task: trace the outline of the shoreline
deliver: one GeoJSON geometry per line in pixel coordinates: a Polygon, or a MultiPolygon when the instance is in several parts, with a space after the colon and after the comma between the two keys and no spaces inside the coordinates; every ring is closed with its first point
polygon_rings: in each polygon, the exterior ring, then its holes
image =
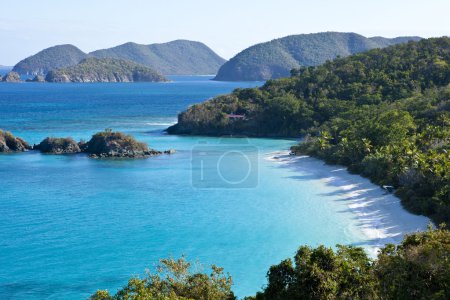
{"type": "Polygon", "coordinates": [[[265,154],[265,159],[281,164],[285,167],[291,168],[295,172],[305,173],[326,184],[332,187],[337,194],[337,201],[345,201],[348,208],[355,216],[357,220],[357,228],[367,240],[364,246],[363,246],[371,257],[376,257],[379,249],[388,243],[399,244],[405,234],[415,232],[421,230],[425,230],[431,220],[425,216],[415,215],[405,210],[400,203],[400,199],[393,194],[387,193],[379,186],[373,183],[368,179],[356,174],[350,174],[345,166],[333,165],[328,165],[324,162],[318,159],[308,156],[293,156],[289,155],[289,151],[279,151],[265,154]]]}

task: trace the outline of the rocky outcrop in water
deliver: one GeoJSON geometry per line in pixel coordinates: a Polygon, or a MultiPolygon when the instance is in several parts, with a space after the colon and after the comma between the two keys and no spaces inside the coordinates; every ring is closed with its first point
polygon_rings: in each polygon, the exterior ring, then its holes
{"type": "Polygon", "coordinates": [[[18,137],[16,137],[9,132],[1,130],[0,131],[0,153],[21,152],[29,150],[31,150],[31,146],[25,141],[22,139],[18,137]]]}
{"type": "Polygon", "coordinates": [[[76,141],[69,137],[65,138],[54,138],[48,137],[39,144],[34,146],[33,149],[38,150],[44,153],[57,154],[67,154],[80,153],[81,149],[76,141]]]}
{"type": "Polygon", "coordinates": [[[31,146],[23,140],[14,136],[8,132],[0,130],[0,152],[19,152],[29,150],[37,150],[43,153],[52,154],[68,154],[85,153],[94,158],[145,158],[162,154],[175,154],[175,149],[163,151],[159,151],[149,148],[147,144],[136,140],[133,136],[118,132],[114,132],[111,130],[107,130],[94,134],[87,143],[82,141],[77,143],[74,139],[69,137],[63,138],[59,138],[47,137],[37,145],[31,146]]]}
{"type": "Polygon", "coordinates": [[[35,77],[31,79],[27,79],[26,82],[45,82],[45,77],[42,75],[36,75],[35,77]]]}
{"type": "Polygon", "coordinates": [[[162,154],[162,152],[151,149],[148,148],[147,144],[138,141],[133,137],[120,132],[114,132],[110,130],[106,130],[93,135],[90,141],[86,143],[84,152],[88,153],[91,157],[96,158],[116,157],[121,158],[142,158],[162,154]]]}
{"type": "Polygon", "coordinates": [[[19,82],[21,81],[20,76],[17,72],[9,72],[3,77],[1,81],[6,82],[19,82]]]}

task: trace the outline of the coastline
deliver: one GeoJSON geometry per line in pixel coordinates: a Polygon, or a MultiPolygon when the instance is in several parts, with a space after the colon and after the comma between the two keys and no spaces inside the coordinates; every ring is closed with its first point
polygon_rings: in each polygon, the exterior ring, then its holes
{"type": "Polygon", "coordinates": [[[379,249],[388,243],[399,244],[405,234],[414,232],[426,229],[430,219],[424,216],[415,215],[410,213],[403,208],[398,197],[392,194],[386,192],[380,187],[373,183],[368,179],[356,174],[350,174],[345,167],[337,165],[328,165],[324,162],[318,159],[307,156],[293,156],[289,155],[289,151],[279,151],[266,154],[266,159],[280,164],[284,167],[290,168],[294,172],[298,172],[305,173],[313,178],[333,187],[338,198],[337,201],[345,201],[348,208],[355,216],[358,224],[357,226],[363,236],[367,237],[367,242],[363,246],[371,257],[376,257],[379,249]]]}

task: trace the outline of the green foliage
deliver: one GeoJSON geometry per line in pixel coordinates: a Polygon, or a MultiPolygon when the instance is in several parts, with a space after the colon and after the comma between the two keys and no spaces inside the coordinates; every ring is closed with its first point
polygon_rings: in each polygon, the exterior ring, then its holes
{"type": "Polygon", "coordinates": [[[265,80],[289,76],[291,70],[303,66],[315,66],[338,57],[342,57],[376,48],[380,48],[413,40],[418,41],[419,37],[403,37],[392,39],[383,38],[381,37],[369,38],[353,33],[327,32],[307,34],[289,36],[264,43],[258,44],[244,50],[224,64],[220,69],[215,79],[218,80],[244,81],[265,80]]]}
{"type": "Polygon", "coordinates": [[[136,152],[134,153],[150,151],[147,144],[137,141],[133,136],[129,135],[119,132],[115,132],[110,129],[105,129],[105,131],[99,132],[93,135],[91,139],[83,146],[85,152],[87,153],[99,155],[101,154],[113,152],[136,152]]]}
{"type": "Polygon", "coordinates": [[[130,61],[106,58],[102,59],[92,58],[88,58],[83,60],[79,63],[73,66],[61,69],[53,70],[48,73],[46,77],[46,81],[53,82],[118,82],[151,81],[166,81],[168,80],[155,71],[149,68],[130,61]]]}
{"type": "Polygon", "coordinates": [[[294,299],[376,299],[376,282],[371,270],[371,262],[362,248],[357,248],[349,246],[343,246],[337,245],[338,249],[336,253],[331,249],[321,246],[315,249],[305,246],[300,247],[294,259],[295,266],[290,259],[283,261],[278,265],[271,267],[267,275],[268,280],[268,284],[263,293],[259,293],[255,299],[269,299],[273,300],[294,299]]]}
{"type": "Polygon", "coordinates": [[[337,252],[323,246],[315,248],[304,246],[300,247],[294,259],[295,264],[289,259],[283,261],[278,265],[272,266],[267,274],[268,285],[255,296],[246,298],[250,300],[307,299],[436,299],[448,299],[450,295],[450,233],[447,229],[430,229],[425,232],[408,235],[399,246],[387,245],[380,252],[376,261],[371,261],[367,256],[362,248],[337,245],[337,252]]]}
{"type": "MultiPolygon", "coordinates": [[[[450,299],[450,231],[443,228],[435,229],[431,226],[427,231],[415,233],[405,236],[401,244],[397,246],[389,244],[380,250],[377,259],[371,260],[361,247],[336,245],[336,250],[322,246],[316,248],[301,246],[293,259],[287,259],[271,267],[267,273],[267,285],[254,296],[246,297],[245,300],[275,300],[296,299],[327,300],[348,299],[384,299],[388,300],[401,299],[450,299]]],[[[136,277],[129,280],[128,284],[113,295],[102,289],[91,296],[92,300],[156,299],[161,300],[223,300],[236,299],[231,289],[232,281],[230,276],[224,274],[223,269],[212,265],[210,274],[191,271],[192,265],[183,258],[175,260],[171,258],[161,260],[156,273],[142,279],[136,277]]]]}
{"type": "Polygon", "coordinates": [[[443,37],[411,42],[382,49],[377,49],[328,62],[318,67],[304,67],[294,71],[292,77],[267,81],[263,87],[256,89],[235,90],[231,95],[221,96],[201,104],[193,106],[179,116],[178,124],[169,129],[169,133],[221,135],[228,134],[254,136],[269,136],[298,137],[301,133],[305,136],[304,141],[291,149],[295,152],[316,156],[330,163],[344,164],[352,171],[368,176],[374,183],[393,185],[406,208],[413,212],[429,216],[437,223],[450,222],[450,38],[443,37]],[[246,120],[228,120],[225,115],[231,112],[245,114],[246,120]]]}
{"type": "Polygon", "coordinates": [[[191,271],[192,265],[183,258],[175,260],[171,258],[161,260],[156,272],[143,279],[137,278],[130,279],[127,285],[118,291],[115,295],[111,296],[108,291],[102,290],[96,292],[91,298],[93,300],[103,300],[124,299],[171,300],[231,300],[236,298],[231,290],[232,280],[230,276],[223,273],[223,269],[213,265],[209,274],[198,272],[194,273],[191,271]]]}
{"type": "Polygon", "coordinates": [[[383,299],[450,299],[450,236],[448,231],[438,229],[410,235],[406,237],[400,245],[387,245],[380,253],[374,267],[375,273],[379,281],[380,293],[383,299]]]}

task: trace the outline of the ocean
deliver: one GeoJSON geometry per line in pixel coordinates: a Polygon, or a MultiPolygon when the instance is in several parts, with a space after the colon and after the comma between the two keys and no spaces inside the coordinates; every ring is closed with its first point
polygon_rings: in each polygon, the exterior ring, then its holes
{"type": "Polygon", "coordinates": [[[262,82],[214,82],[207,76],[174,76],[171,83],[43,84],[38,83],[0,84],[0,128],[9,131],[33,144],[47,137],[67,137],[88,140],[92,134],[107,128],[131,134],[158,150],[177,149],[175,154],[135,160],[95,160],[83,155],[45,155],[32,151],[24,153],[0,155],[0,299],[85,299],[98,289],[108,289],[113,293],[135,275],[144,276],[146,268],[152,271],[160,258],[186,256],[189,261],[201,261],[207,273],[210,264],[221,266],[233,277],[235,293],[240,297],[254,294],[265,284],[268,267],[294,255],[300,245],[363,244],[367,241],[359,229],[357,219],[326,183],[290,169],[269,159],[274,152],[286,150],[297,141],[285,139],[214,138],[167,135],[163,130],[176,122],[176,115],[191,105],[238,88],[260,86],[262,82]]]}

